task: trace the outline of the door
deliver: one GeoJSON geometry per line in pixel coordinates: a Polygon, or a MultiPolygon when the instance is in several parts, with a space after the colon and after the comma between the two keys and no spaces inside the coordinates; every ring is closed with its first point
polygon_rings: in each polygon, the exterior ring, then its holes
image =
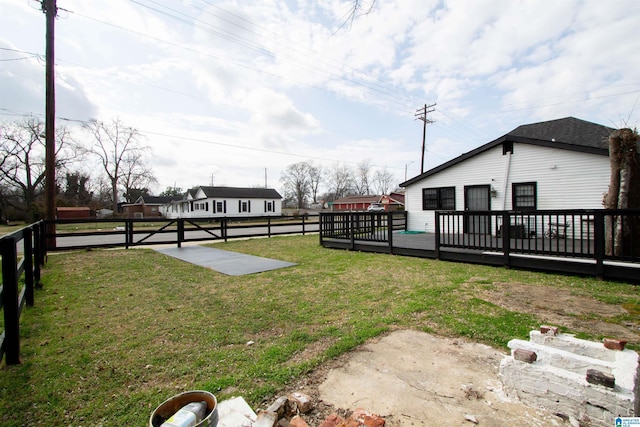
{"type": "MultiPolygon", "coordinates": [[[[478,186],[465,186],[464,190],[465,210],[470,211],[488,211],[491,209],[490,202],[490,185],[480,185],[478,186]]],[[[491,230],[490,215],[471,215],[466,217],[464,233],[473,234],[491,234],[491,230]]]]}

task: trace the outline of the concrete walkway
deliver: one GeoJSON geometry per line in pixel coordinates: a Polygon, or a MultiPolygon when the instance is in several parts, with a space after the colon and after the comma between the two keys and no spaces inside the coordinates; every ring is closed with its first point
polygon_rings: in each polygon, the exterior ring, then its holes
{"type": "Polygon", "coordinates": [[[188,246],[180,248],[175,247],[169,248],[158,248],[154,250],[164,254],[190,263],[215,270],[221,273],[232,276],[237,276],[256,273],[297,265],[293,263],[227,251],[208,247],[198,246],[188,246]]]}

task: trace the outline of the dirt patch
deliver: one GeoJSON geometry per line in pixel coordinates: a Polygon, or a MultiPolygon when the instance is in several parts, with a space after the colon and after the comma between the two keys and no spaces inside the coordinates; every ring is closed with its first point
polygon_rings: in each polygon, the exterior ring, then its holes
{"type": "Polygon", "coordinates": [[[494,283],[491,289],[477,291],[477,297],[512,311],[534,314],[544,322],[554,326],[564,327],[577,332],[586,332],[608,337],[622,339],[635,344],[640,344],[640,324],[628,323],[624,325],[606,322],[609,319],[628,314],[622,306],[609,304],[584,296],[576,295],[569,290],[543,286],[529,285],[517,283],[494,283]]]}

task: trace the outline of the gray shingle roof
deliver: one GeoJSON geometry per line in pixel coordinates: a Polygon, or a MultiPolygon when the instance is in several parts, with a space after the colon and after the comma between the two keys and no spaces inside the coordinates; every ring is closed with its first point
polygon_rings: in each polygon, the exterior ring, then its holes
{"type": "Polygon", "coordinates": [[[536,123],[526,125],[522,125],[510,132],[506,136],[517,137],[570,144],[575,146],[608,149],[608,143],[607,138],[615,129],[598,124],[571,117],[566,118],[536,123]]]}
{"type": "Polygon", "coordinates": [[[251,199],[259,198],[262,199],[282,199],[282,197],[275,189],[265,188],[252,188],[230,187],[219,187],[203,186],[200,187],[208,198],[228,198],[251,199]]]}

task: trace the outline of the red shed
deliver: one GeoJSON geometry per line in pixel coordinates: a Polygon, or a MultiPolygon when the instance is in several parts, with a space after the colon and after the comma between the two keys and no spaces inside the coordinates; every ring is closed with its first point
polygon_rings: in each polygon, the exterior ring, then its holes
{"type": "Polygon", "coordinates": [[[91,212],[89,207],[56,207],[56,213],[57,219],[90,219],[90,212],[91,212]]]}

